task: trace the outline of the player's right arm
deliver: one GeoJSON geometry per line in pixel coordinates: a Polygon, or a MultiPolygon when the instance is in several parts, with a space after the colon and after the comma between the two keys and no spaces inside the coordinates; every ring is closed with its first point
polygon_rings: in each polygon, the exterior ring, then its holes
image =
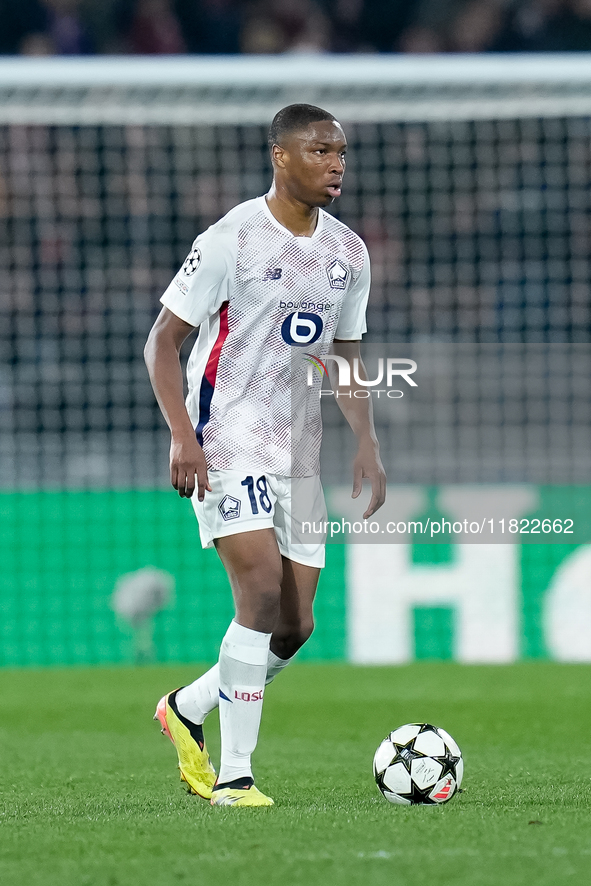
{"type": "Polygon", "coordinates": [[[171,483],[181,497],[191,497],[196,487],[199,501],[203,501],[205,490],[211,491],[208,479],[204,453],[196,438],[195,430],[185,407],[182,372],[179,356],[182,344],[195,327],[186,322],[165,307],[163,307],[150,332],[144,351],[144,356],[153,389],[163,415],[171,431],[170,470],[171,483]]]}
{"type": "Polygon", "coordinates": [[[199,327],[215,314],[229,297],[229,284],[234,263],[234,238],[223,229],[213,226],[196,239],[183,265],[161,298],[163,307],[149,335],[144,354],[154,392],[171,433],[170,468],[171,483],[181,497],[191,497],[197,486],[198,501],[204,501],[205,490],[210,491],[204,453],[197,440],[193,424],[185,406],[182,373],[179,356],[182,343],[195,328],[199,327]]]}

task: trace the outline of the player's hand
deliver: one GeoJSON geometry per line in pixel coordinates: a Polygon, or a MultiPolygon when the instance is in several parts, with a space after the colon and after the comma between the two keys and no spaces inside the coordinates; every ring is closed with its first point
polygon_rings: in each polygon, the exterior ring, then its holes
{"type": "Polygon", "coordinates": [[[372,515],[383,505],[386,495],[386,475],[376,445],[371,441],[360,444],[353,466],[353,485],[352,498],[357,498],[362,490],[362,480],[365,478],[371,480],[372,496],[367,509],[363,515],[363,519],[367,519],[372,515]]]}
{"type": "Polygon", "coordinates": [[[190,498],[197,487],[197,496],[199,501],[204,501],[205,490],[212,491],[208,479],[207,468],[204,453],[193,433],[192,434],[179,439],[172,437],[170,452],[170,470],[171,484],[178,492],[181,497],[190,498]]]}

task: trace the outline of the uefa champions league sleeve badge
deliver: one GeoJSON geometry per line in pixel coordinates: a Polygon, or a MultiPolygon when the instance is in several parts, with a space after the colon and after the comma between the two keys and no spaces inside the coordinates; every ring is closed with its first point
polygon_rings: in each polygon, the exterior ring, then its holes
{"type": "Polygon", "coordinates": [[[196,246],[194,246],[185,261],[182,267],[182,273],[186,276],[192,276],[197,270],[201,262],[202,257],[200,249],[196,246]]]}

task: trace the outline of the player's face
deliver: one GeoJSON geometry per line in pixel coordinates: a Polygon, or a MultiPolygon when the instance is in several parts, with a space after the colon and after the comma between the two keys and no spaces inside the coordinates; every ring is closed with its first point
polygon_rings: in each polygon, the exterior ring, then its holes
{"type": "Polygon", "coordinates": [[[294,198],[310,206],[327,206],[341,194],[342,181],[345,169],[345,159],[347,144],[342,127],[337,122],[324,121],[310,124],[304,129],[293,133],[286,143],[283,158],[286,186],[294,198]]]}

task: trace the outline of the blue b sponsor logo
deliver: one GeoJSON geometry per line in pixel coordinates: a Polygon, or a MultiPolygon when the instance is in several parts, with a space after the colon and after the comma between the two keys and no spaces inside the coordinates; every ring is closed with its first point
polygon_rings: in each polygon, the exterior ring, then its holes
{"type": "Polygon", "coordinates": [[[321,317],[316,314],[301,311],[297,311],[286,317],[281,326],[281,333],[284,340],[288,345],[302,347],[312,344],[318,340],[323,330],[323,322],[321,317]]]}

